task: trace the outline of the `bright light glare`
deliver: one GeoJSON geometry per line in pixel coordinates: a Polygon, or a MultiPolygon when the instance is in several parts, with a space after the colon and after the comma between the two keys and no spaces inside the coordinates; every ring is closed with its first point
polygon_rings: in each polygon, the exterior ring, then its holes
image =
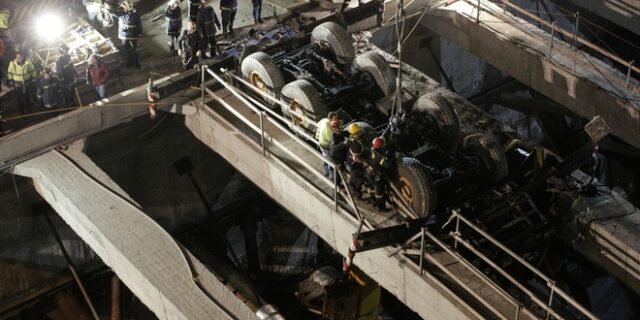
{"type": "Polygon", "coordinates": [[[63,23],[62,19],[58,16],[54,14],[44,14],[38,18],[36,22],[36,31],[39,37],[45,40],[49,41],[53,41],[57,39],[63,33],[64,29],[63,23]]]}

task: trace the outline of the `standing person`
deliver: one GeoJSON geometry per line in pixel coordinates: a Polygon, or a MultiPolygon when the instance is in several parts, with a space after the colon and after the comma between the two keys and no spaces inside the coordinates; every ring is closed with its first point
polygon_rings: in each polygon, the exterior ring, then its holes
{"type": "Polygon", "coordinates": [[[361,140],[362,134],[363,133],[361,127],[356,123],[352,123],[347,129],[349,136],[346,142],[351,156],[347,158],[347,167],[349,170],[350,175],[349,180],[349,184],[353,190],[354,196],[359,199],[362,199],[362,189],[364,182],[364,168],[367,150],[364,146],[361,140]]]}
{"type": "Polygon", "coordinates": [[[87,66],[86,73],[87,83],[93,85],[100,99],[105,99],[107,94],[106,89],[109,74],[108,66],[103,62],[101,57],[97,54],[92,54],[89,59],[87,66]]]}
{"type": "Polygon", "coordinates": [[[140,69],[140,65],[137,50],[137,44],[138,38],[142,36],[142,27],[141,18],[134,8],[132,3],[130,0],[126,0],[121,5],[124,11],[124,13],[119,17],[118,30],[118,37],[122,42],[128,61],[127,67],[135,67],[140,69]]]}
{"type": "Polygon", "coordinates": [[[173,55],[177,51],[178,43],[178,38],[182,29],[182,22],[181,9],[179,6],[179,0],[170,0],[168,5],[164,13],[165,18],[166,22],[166,32],[170,39],[169,43],[169,47],[173,55]]]}
{"type": "Polygon", "coordinates": [[[331,122],[332,133],[331,138],[329,144],[329,155],[337,165],[339,168],[343,168],[344,163],[346,160],[348,149],[346,142],[346,140],[348,133],[342,130],[341,124],[339,120],[335,120],[331,122]]]}
{"type": "Polygon", "coordinates": [[[392,158],[387,154],[387,150],[384,146],[384,139],[377,137],[372,140],[372,149],[366,163],[366,171],[369,182],[374,188],[375,201],[374,202],[374,207],[381,211],[387,211],[385,200],[386,191],[385,193],[387,170],[392,166],[392,158]]]}
{"type": "Polygon", "coordinates": [[[36,71],[32,62],[26,57],[22,51],[16,53],[16,57],[15,60],[11,61],[8,67],[7,78],[9,85],[12,90],[16,92],[18,106],[22,115],[31,111],[31,100],[34,95],[34,85],[36,78],[36,71]]]}
{"type": "Polygon", "coordinates": [[[58,48],[59,56],[55,63],[56,67],[56,74],[60,84],[62,95],[62,104],[67,107],[72,106],[76,103],[73,94],[74,87],[77,77],[77,73],[75,68],[68,53],[68,48],[64,45],[62,45],[58,48]]]}
{"type": "MultiPolygon", "coordinates": [[[[322,119],[318,121],[315,133],[315,138],[318,142],[318,145],[324,158],[330,160],[331,158],[329,153],[330,143],[331,136],[333,132],[331,126],[331,121],[339,121],[338,116],[336,112],[330,112],[327,117],[322,119]]],[[[323,163],[324,176],[332,178],[333,174],[332,167],[326,162],[323,163]]]]}
{"type": "Polygon", "coordinates": [[[188,1],[189,9],[189,17],[190,21],[196,22],[197,18],[197,15],[200,8],[201,0],[190,0],[188,1]]]}
{"type": "Polygon", "coordinates": [[[37,88],[37,96],[40,101],[45,108],[49,109],[58,105],[58,104],[61,99],[61,93],[59,84],[57,79],[52,76],[52,71],[48,68],[42,69],[42,76],[38,79],[37,88]]]}
{"type": "Polygon", "coordinates": [[[222,22],[222,28],[224,37],[227,38],[229,33],[232,38],[234,37],[233,24],[237,10],[237,0],[220,0],[220,6],[222,22]]]}
{"type": "Polygon", "coordinates": [[[179,40],[179,53],[185,70],[192,69],[198,62],[201,51],[203,40],[200,34],[197,30],[195,22],[189,21],[187,29],[184,30],[179,40]]]}
{"type": "Polygon", "coordinates": [[[202,52],[203,57],[208,44],[210,47],[210,57],[214,57],[217,53],[216,40],[215,36],[216,32],[216,27],[220,29],[220,23],[216,14],[213,8],[209,5],[211,0],[201,0],[201,6],[198,12],[196,26],[197,24],[197,30],[201,35],[204,40],[202,48],[203,54],[202,52]]]}
{"type": "Polygon", "coordinates": [[[262,18],[261,19],[262,0],[251,0],[252,2],[253,8],[253,12],[254,24],[264,23],[262,22],[264,22],[262,18]]]}

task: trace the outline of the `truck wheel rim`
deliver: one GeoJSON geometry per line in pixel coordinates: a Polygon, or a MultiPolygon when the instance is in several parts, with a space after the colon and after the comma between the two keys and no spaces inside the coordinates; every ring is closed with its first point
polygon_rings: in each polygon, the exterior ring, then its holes
{"type": "Polygon", "coordinates": [[[259,89],[264,92],[267,92],[267,87],[264,81],[258,73],[254,72],[252,72],[249,77],[250,83],[259,89]]]}
{"type": "Polygon", "coordinates": [[[304,110],[303,106],[298,101],[294,99],[289,102],[289,107],[292,112],[291,111],[291,115],[292,117],[294,122],[299,125],[303,125],[305,123],[304,110]]]}
{"type": "Polygon", "coordinates": [[[400,196],[409,204],[413,205],[413,187],[411,183],[405,178],[404,177],[400,177],[399,182],[399,186],[400,196]]]}

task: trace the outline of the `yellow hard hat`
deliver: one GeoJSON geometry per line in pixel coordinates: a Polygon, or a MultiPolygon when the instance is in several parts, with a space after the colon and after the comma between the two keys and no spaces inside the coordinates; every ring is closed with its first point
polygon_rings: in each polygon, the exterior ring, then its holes
{"type": "Polygon", "coordinates": [[[361,128],[358,124],[354,123],[353,123],[349,125],[348,129],[347,129],[350,135],[355,135],[359,133],[361,129],[361,128]]]}

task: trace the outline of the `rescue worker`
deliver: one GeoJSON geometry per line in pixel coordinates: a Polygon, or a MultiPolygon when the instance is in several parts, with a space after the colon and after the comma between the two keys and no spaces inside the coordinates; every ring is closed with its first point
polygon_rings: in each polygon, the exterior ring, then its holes
{"type": "Polygon", "coordinates": [[[86,73],[87,83],[93,85],[100,99],[106,98],[107,94],[106,88],[109,74],[108,66],[103,61],[100,55],[96,54],[92,54],[89,59],[87,65],[86,73]]]}
{"type": "Polygon", "coordinates": [[[190,0],[188,1],[189,9],[189,17],[190,21],[196,22],[197,18],[197,15],[199,11],[201,3],[201,0],[190,0]]]}
{"type": "Polygon", "coordinates": [[[142,25],[141,18],[134,8],[132,3],[130,0],[126,0],[121,5],[124,11],[124,12],[118,19],[118,36],[122,43],[128,60],[127,67],[135,67],[140,69],[140,65],[137,50],[137,41],[142,35],[142,25]]]}
{"type": "Polygon", "coordinates": [[[228,34],[232,38],[234,37],[233,24],[237,10],[237,0],[220,0],[220,6],[222,22],[222,27],[224,38],[228,38],[228,34]]]}
{"type": "Polygon", "coordinates": [[[179,53],[185,70],[192,69],[198,62],[201,52],[202,43],[204,42],[196,28],[196,23],[192,21],[189,21],[187,29],[184,30],[179,40],[179,53]]]}
{"type": "Polygon", "coordinates": [[[349,184],[353,190],[354,196],[362,200],[362,189],[364,182],[364,168],[367,150],[361,141],[362,131],[361,127],[356,123],[351,123],[347,129],[349,136],[346,142],[350,156],[347,157],[347,167],[350,173],[349,184]]]}
{"type": "Polygon", "coordinates": [[[34,95],[34,86],[36,78],[36,71],[32,62],[27,58],[23,52],[20,51],[16,53],[16,58],[10,62],[7,72],[7,78],[10,88],[16,93],[18,106],[21,114],[25,114],[31,111],[31,100],[34,95]]]}
{"type": "Polygon", "coordinates": [[[58,105],[61,99],[61,92],[58,80],[52,76],[52,71],[48,68],[42,69],[42,76],[38,79],[37,92],[37,96],[40,101],[45,108],[49,109],[58,105]]]}
{"type": "Polygon", "coordinates": [[[210,46],[210,57],[214,57],[217,53],[216,40],[215,36],[216,32],[216,27],[220,29],[220,23],[216,14],[213,8],[209,5],[212,0],[202,0],[200,9],[197,15],[197,21],[196,23],[198,32],[200,33],[203,40],[202,53],[203,57],[208,45],[210,46]]]}
{"type": "Polygon", "coordinates": [[[253,12],[254,24],[264,23],[262,22],[264,22],[262,18],[261,19],[262,0],[251,0],[252,2],[253,8],[253,12]]]}
{"type": "Polygon", "coordinates": [[[385,203],[386,174],[392,163],[392,158],[387,153],[386,148],[384,148],[384,140],[379,137],[373,138],[371,151],[366,162],[366,173],[368,181],[374,188],[374,192],[375,198],[374,205],[378,210],[383,211],[387,210],[385,203]]]}
{"type": "Polygon", "coordinates": [[[55,63],[56,69],[56,74],[60,84],[62,99],[62,105],[67,106],[71,106],[75,104],[75,100],[73,95],[74,87],[76,80],[77,76],[77,72],[74,66],[71,62],[71,59],[68,53],[68,49],[65,45],[61,45],[58,49],[59,56],[55,63]]]}
{"type": "Polygon", "coordinates": [[[174,55],[177,50],[178,44],[178,38],[182,29],[182,22],[181,9],[179,6],[179,0],[170,0],[168,5],[164,13],[166,24],[166,34],[170,37],[170,41],[168,42],[170,50],[174,55]]]}
{"type": "Polygon", "coordinates": [[[347,157],[348,147],[346,142],[348,133],[342,130],[341,124],[339,120],[335,120],[331,122],[332,133],[329,144],[329,154],[331,158],[338,167],[342,168],[347,157]]]}
{"type": "MultiPolygon", "coordinates": [[[[324,158],[328,160],[332,160],[329,154],[330,141],[332,133],[331,122],[334,121],[339,121],[337,112],[330,112],[327,117],[322,119],[318,121],[315,133],[315,138],[318,142],[318,145],[324,158]]],[[[328,162],[324,162],[323,165],[324,176],[326,177],[333,178],[333,169],[328,162]]]]}

